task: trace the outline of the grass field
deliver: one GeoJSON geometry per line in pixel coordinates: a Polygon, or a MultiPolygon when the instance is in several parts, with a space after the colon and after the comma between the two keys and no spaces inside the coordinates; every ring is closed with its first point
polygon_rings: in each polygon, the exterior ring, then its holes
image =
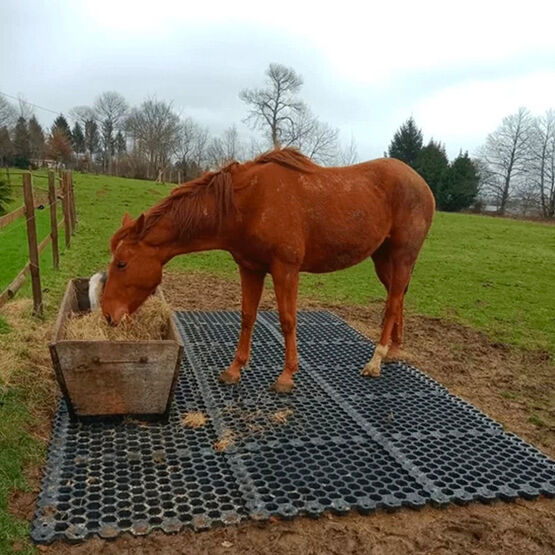
{"type": "MultiPolygon", "coordinates": [[[[437,213],[429,236],[417,265],[407,298],[407,309],[411,312],[455,320],[486,332],[495,341],[510,343],[519,348],[544,350],[555,355],[555,289],[554,285],[555,251],[555,226],[469,215],[437,213]]],[[[41,255],[41,273],[47,319],[51,321],[57,311],[61,296],[68,279],[81,275],[86,276],[106,266],[109,259],[109,238],[118,226],[125,210],[135,216],[168,193],[172,187],[149,182],[99,176],[75,174],[74,178],[79,227],[69,250],[62,249],[60,272],[53,272],[49,248],[41,255]]],[[[15,487],[24,489],[23,465],[44,457],[44,446],[25,431],[32,418],[27,407],[33,405],[33,397],[40,396],[28,374],[34,363],[25,344],[17,347],[24,363],[18,370],[25,378],[23,383],[13,377],[10,365],[0,363],[0,553],[9,553],[14,539],[25,543],[28,526],[6,512],[8,492],[15,487]]],[[[352,304],[364,304],[384,299],[384,292],[374,273],[371,260],[344,271],[325,275],[302,275],[301,294],[352,304]]],[[[19,220],[0,231],[0,290],[4,289],[24,265],[27,257],[24,221],[19,220]]],[[[238,280],[237,268],[228,253],[211,252],[180,257],[169,264],[172,269],[200,269],[238,280]]],[[[0,351],[20,341],[0,313],[0,351]]],[[[48,233],[48,211],[39,211],[37,218],[40,239],[48,233]]],[[[30,286],[28,282],[18,297],[29,296],[30,286]]]]}
{"type": "MultiPolygon", "coordinates": [[[[437,213],[428,239],[418,261],[407,298],[407,309],[425,315],[445,317],[467,324],[487,332],[493,339],[528,348],[543,348],[555,354],[555,289],[553,285],[553,269],[555,265],[555,226],[535,223],[462,214],[437,213]]],[[[43,255],[43,281],[55,292],[60,292],[68,278],[78,275],[87,275],[106,266],[109,256],[109,237],[119,225],[122,214],[126,210],[135,216],[169,192],[172,187],[148,182],[89,175],[75,175],[77,205],[79,212],[79,232],[70,251],[62,254],[62,270],[56,275],[52,272],[49,249],[43,255]]],[[[301,293],[354,304],[363,304],[384,298],[384,292],[374,273],[371,260],[338,273],[319,275],[302,275],[301,293]]],[[[0,231],[0,254],[6,262],[0,265],[0,291],[4,288],[23,266],[26,256],[25,227],[21,220],[0,231]]],[[[237,268],[228,253],[210,252],[180,257],[170,263],[171,268],[202,269],[237,279],[237,268]]],[[[38,211],[39,238],[47,233],[48,211],[38,211]]]]}

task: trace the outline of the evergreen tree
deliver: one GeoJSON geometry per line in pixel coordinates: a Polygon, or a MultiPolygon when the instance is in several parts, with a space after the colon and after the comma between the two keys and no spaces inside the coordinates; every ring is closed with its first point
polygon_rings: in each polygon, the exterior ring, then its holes
{"type": "Polygon", "coordinates": [[[11,188],[10,184],[6,181],[0,179],[0,217],[7,212],[6,206],[12,199],[11,192],[11,188]]]}
{"type": "Polygon", "coordinates": [[[14,149],[13,144],[11,140],[9,132],[7,127],[3,126],[4,127],[0,127],[0,162],[2,166],[7,166],[11,163],[14,153],[14,149]]]}
{"type": "Polygon", "coordinates": [[[121,131],[118,131],[118,132],[115,139],[115,150],[118,156],[121,156],[126,153],[126,141],[121,131]]]}
{"type": "Polygon", "coordinates": [[[85,152],[85,137],[81,128],[80,123],[76,122],[71,133],[72,137],[72,143],[75,153],[79,154],[85,152]]]}
{"type": "Polygon", "coordinates": [[[422,148],[417,157],[416,161],[415,168],[425,180],[432,190],[437,201],[439,194],[441,190],[443,181],[449,168],[449,161],[444,147],[438,142],[432,140],[426,146],[422,148]]]}
{"type": "Polygon", "coordinates": [[[44,132],[43,132],[42,128],[34,115],[29,120],[28,128],[30,140],[30,150],[31,158],[37,160],[41,160],[44,154],[45,142],[44,132]]]}
{"type": "Polygon", "coordinates": [[[114,153],[114,149],[113,124],[110,119],[107,119],[102,122],[102,130],[103,162],[105,171],[109,171],[111,168],[111,160],[114,153]]]}
{"type": "Polygon", "coordinates": [[[414,168],[423,143],[423,138],[421,130],[417,128],[412,116],[403,124],[395,134],[393,139],[389,147],[388,152],[389,157],[393,157],[403,161],[414,168]]]}
{"type": "Polygon", "coordinates": [[[61,113],[54,121],[51,131],[51,134],[54,135],[56,130],[62,131],[66,136],[71,143],[72,138],[71,131],[68,123],[64,116],[61,113]]]}
{"type": "Polygon", "coordinates": [[[85,122],[85,131],[84,135],[85,139],[85,149],[91,157],[98,152],[100,144],[100,138],[98,130],[98,124],[92,119],[90,119],[85,122]]]}
{"type": "Polygon", "coordinates": [[[28,127],[25,118],[19,116],[14,131],[13,148],[14,146],[14,166],[24,169],[27,169],[29,165],[29,160],[31,153],[30,139],[28,127]]]}
{"type": "Polygon", "coordinates": [[[477,196],[479,183],[479,173],[477,168],[466,152],[464,154],[461,152],[449,167],[440,192],[438,200],[438,209],[448,211],[458,211],[467,208],[472,205],[477,196]]]}

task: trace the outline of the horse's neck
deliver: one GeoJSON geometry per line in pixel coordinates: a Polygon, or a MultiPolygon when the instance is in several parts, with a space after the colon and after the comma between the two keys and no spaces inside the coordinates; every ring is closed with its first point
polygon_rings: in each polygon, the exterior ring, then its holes
{"type": "Polygon", "coordinates": [[[226,248],[218,226],[202,226],[202,220],[193,228],[189,228],[185,233],[183,229],[183,223],[177,220],[177,214],[172,214],[168,213],[160,218],[160,219],[152,228],[145,237],[148,243],[156,247],[164,264],[177,255],[208,250],[221,249],[226,248]]]}

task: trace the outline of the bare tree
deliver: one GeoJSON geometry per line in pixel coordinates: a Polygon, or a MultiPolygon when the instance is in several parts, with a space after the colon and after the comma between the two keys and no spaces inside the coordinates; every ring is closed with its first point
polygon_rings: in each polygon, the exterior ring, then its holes
{"type": "Polygon", "coordinates": [[[107,120],[111,122],[114,129],[119,129],[128,110],[128,105],[124,97],[119,93],[112,91],[101,93],[96,99],[94,105],[94,111],[99,121],[103,121],[107,120]]]}
{"type": "Polygon", "coordinates": [[[359,160],[358,149],[357,144],[355,140],[353,135],[351,135],[350,142],[339,148],[337,158],[337,165],[347,166],[356,164],[359,160]]]}
{"type": "Polygon", "coordinates": [[[112,91],[101,93],[96,99],[94,105],[94,111],[96,118],[101,124],[103,149],[104,155],[104,169],[111,172],[111,162],[114,149],[114,133],[121,130],[125,116],[128,110],[128,106],[126,101],[123,96],[116,92],[112,91]]]}
{"type": "Polygon", "coordinates": [[[74,120],[80,124],[83,129],[87,121],[96,120],[96,115],[94,110],[88,106],[82,105],[73,107],[69,112],[69,116],[74,120]]]}
{"type": "Polygon", "coordinates": [[[255,127],[267,130],[272,145],[276,148],[280,147],[284,137],[290,136],[291,130],[295,116],[304,110],[305,105],[297,96],[303,83],[302,77],[291,68],[278,64],[272,63],[266,71],[267,81],[265,89],[245,89],[240,92],[239,97],[249,108],[249,114],[247,118],[255,127]]]}
{"type": "Polygon", "coordinates": [[[246,158],[253,159],[257,157],[266,151],[267,151],[267,147],[261,141],[254,137],[250,137],[249,140],[248,146],[245,153],[246,158]]]}
{"type": "Polygon", "coordinates": [[[539,201],[544,217],[554,217],[555,213],[555,111],[549,110],[542,116],[535,118],[531,131],[531,158],[529,174],[531,182],[534,184],[535,191],[539,197],[539,201]]]}
{"type": "Polygon", "coordinates": [[[498,210],[501,214],[505,213],[512,189],[518,180],[523,178],[527,170],[527,166],[530,160],[530,140],[532,119],[529,112],[524,108],[520,108],[515,114],[505,117],[497,130],[490,134],[487,138],[485,146],[481,149],[480,156],[490,173],[488,183],[484,185],[489,193],[493,194],[497,202],[498,210]]]}
{"type": "Polygon", "coordinates": [[[180,125],[179,136],[179,140],[177,150],[177,167],[183,171],[183,179],[186,181],[197,177],[202,171],[206,163],[206,154],[209,134],[207,129],[201,127],[190,118],[186,118],[180,125]]]}
{"type": "Polygon", "coordinates": [[[525,216],[535,213],[536,215],[540,210],[540,205],[538,192],[536,184],[533,181],[528,174],[524,178],[518,181],[514,188],[514,199],[516,202],[516,209],[520,215],[525,216]]]}
{"type": "Polygon", "coordinates": [[[18,94],[18,116],[23,118],[29,120],[34,114],[33,106],[24,98],[22,94],[18,94]]]}
{"type": "Polygon", "coordinates": [[[17,118],[17,112],[13,106],[4,96],[0,94],[0,127],[10,127],[14,125],[17,118]]]}
{"type": "Polygon", "coordinates": [[[239,137],[237,129],[234,125],[225,130],[222,137],[213,138],[208,147],[208,160],[211,167],[215,169],[220,168],[233,161],[238,160],[243,158],[244,149],[239,137]]]}
{"type": "Polygon", "coordinates": [[[336,161],[338,153],[338,129],[332,127],[328,124],[320,121],[312,114],[308,108],[305,108],[292,119],[292,125],[288,130],[288,134],[284,142],[284,146],[294,146],[316,162],[326,165],[330,165],[336,161]]]}
{"type": "Polygon", "coordinates": [[[147,177],[159,176],[159,172],[163,172],[179,149],[181,123],[178,116],[173,110],[171,104],[151,99],[142,103],[141,107],[133,110],[127,121],[127,128],[134,138],[134,144],[135,154],[141,154],[146,157],[148,164],[147,177]]]}

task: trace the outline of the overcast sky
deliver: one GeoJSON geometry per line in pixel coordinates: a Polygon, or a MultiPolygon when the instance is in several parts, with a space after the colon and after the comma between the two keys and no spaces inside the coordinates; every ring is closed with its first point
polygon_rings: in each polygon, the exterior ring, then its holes
{"type": "MultiPolygon", "coordinates": [[[[148,96],[171,101],[182,115],[192,117],[216,134],[235,122],[246,134],[245,109],[237,95],[241,88],[262,85],[264,71],[272,61],[291,66],[304,77],[303,98],[321,119],[339,128],[344,143],[354,136],[361,160],[382,156],[398,126],[412,114],[427,140],[432,137],[445,143],[451,158],[461,149],[473,152],[504,117],[523,105],[538,114],[555,105],[555,2],[531,0],[523,2],[476,0],[459,1],[363,2],[335,1],[327,8],[325,2],[282,1],[222,2],[171,0],[44,0],[0,0],[0,91],[13,95],[21,94],[29,101],[65,114],[74,105],[91,104],[98,93],[111,89],[122,93],[131,104],[138,104],[148,96]]],[[[36,109],[41,122],[49,125],[55,115],[36,109]]]]}

